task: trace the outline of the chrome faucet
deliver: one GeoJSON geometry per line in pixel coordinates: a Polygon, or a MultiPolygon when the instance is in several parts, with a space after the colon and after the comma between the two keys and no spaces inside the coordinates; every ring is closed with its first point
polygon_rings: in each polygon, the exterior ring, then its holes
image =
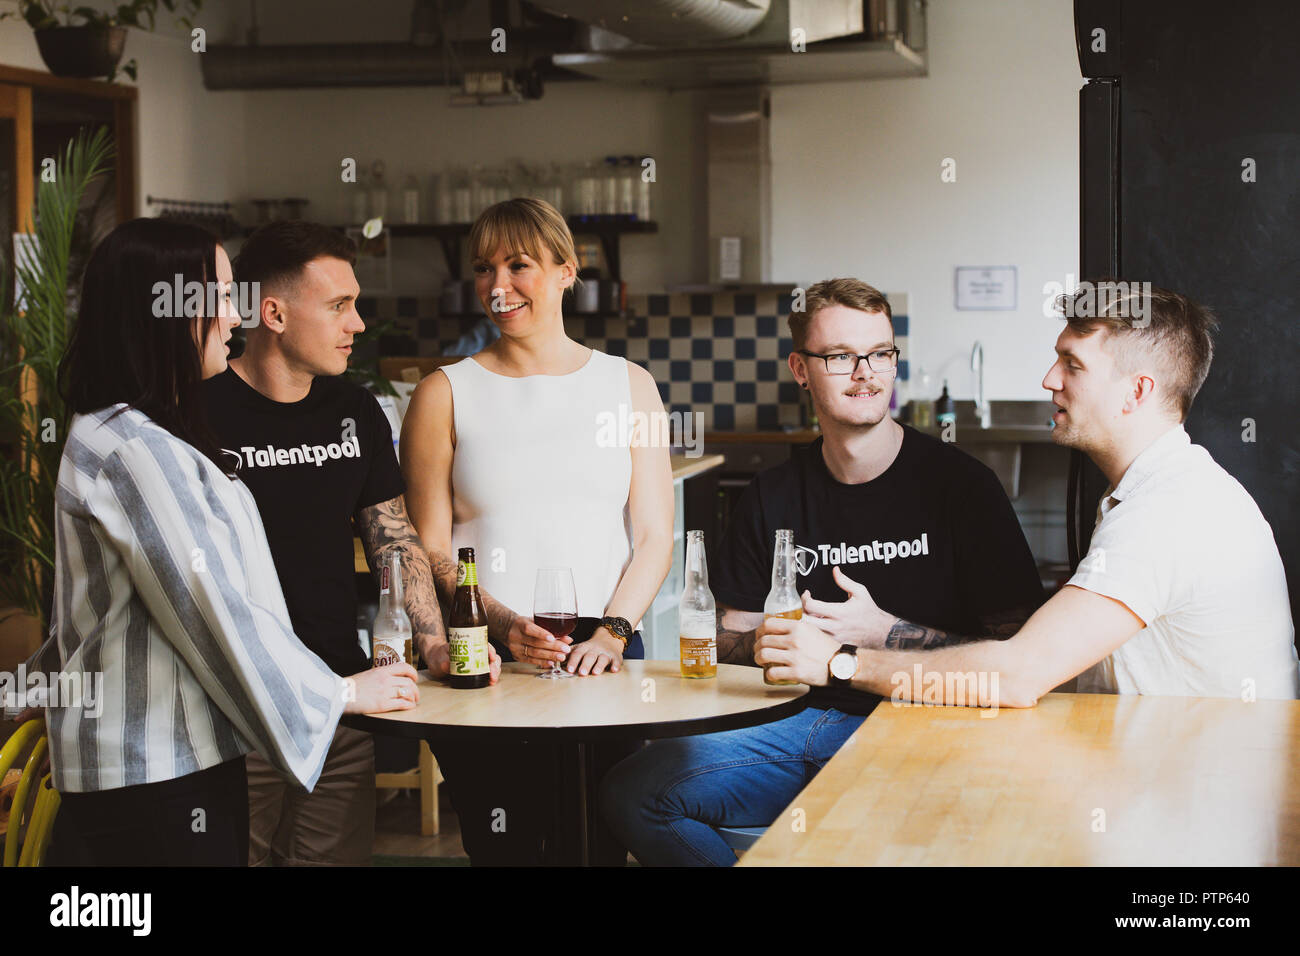
{"type": "Polygon", "coordinates": [[[975,409],[979,419],[981,429],[987,429],[991,427],[991,407],[985,396],[984,379],[984,351],[981,343],[977,340],[974,345],[971,355],[971,370],[976,373],[976,396],[975,409]]]}

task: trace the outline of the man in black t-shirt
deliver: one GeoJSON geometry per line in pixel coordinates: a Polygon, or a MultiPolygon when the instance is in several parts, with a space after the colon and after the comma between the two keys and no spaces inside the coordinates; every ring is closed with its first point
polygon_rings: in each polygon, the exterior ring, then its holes
{"type": "MultiPolygon", "coordinates": [[[[372,394],[343,377],[354,336],[366,328],[356,310],[355,248],[347,236],[322,225],[290,220],[265,226],[247,240],[233,266],[238,283],[258,283],[258,324],[248,331],[246,352],[203,385],[208,419],[232,469],[257,502],[296,636],[338,673],[345,676],[368,669],[370,653],[358,640],[353,525],[376,575],[394,553],[400,554],[406,606],[416,647],[435,678],[447,675],[447,647],[434,576],[454,579],[456,563],[436,554],[437,569],[408,520],[403,497],[405,486],[394,450],[391,426],[372,394]]],[[[312,793],[298,791],[257,753],[247,755],[250,815],[250,864],[370,864],[373,847],[375,806],[374,753],[371,735],[340,725],[312,793]]],[[[501,666],[493,655],[493,680],[501,666]]]]}
{"type": "MultiPolygon", "coordinates": [[[[759,474],[739,500],[723,540],[710,553],[710,583],[718,605],[718,660],[727,663],[754,665],[771,576],[776,530],[793,530],[798,585],[808,604],[837,600],[858,581],[901,618],[948,632],[991,637],[1012,635],[1044,598],[1035,563],[1009,501],[993,471],[954,447],[893,422],[888,413],[898,358],[889,306],[882,293],[854,279],[836,279],[815,284],[806,293],[806,310],[789,316],[794,348],[788,363],[797,382],[808,391],[822,427],[822,439],[795,451],[790,462],[759,474]]],[[[716,828],[770,825],[879,702],[880,697],[854,690],[832,670],[827,686],[811,689],[806,710],[782,721],[736,731],[657,742],[614,768],[602,786],[601,807],[612,827],[643,865],[728,865],[736,859],[716,828]]]]}

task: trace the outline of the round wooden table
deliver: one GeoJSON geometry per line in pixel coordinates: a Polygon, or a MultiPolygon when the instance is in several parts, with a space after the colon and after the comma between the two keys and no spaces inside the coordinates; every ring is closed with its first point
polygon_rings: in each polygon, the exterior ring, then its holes
{"type": "Polygon", "coordinates": [[[558,680],[537,679],[538,668],[522,663],[505,663],[499,683],[486,689],[458,690],[421,672],[419,705],[406,711],[344,717],[344,723],[370,732],[427,739],[431,742],[502,739],[544,741],[558,744],[571,753],[576,772],[562,774],[562,792],[556,806],[577,808],[579,844],[568,857],[587,864],[594,809],[588,770],[591,743],[665,738],[717,732],[762,724],[791,716],[806,707],[807,686],[767,686],[758,667],[719,664],[716,679],[682,679],[677,661],[626,661],[619,673],[558,680]]]}

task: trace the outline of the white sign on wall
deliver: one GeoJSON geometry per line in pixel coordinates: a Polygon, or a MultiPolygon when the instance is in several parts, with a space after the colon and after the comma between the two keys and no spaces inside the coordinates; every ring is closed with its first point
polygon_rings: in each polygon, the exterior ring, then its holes
{"type": "Polygon", "coordinates": [[[955,267],[955,308],[959,310],[1013,310],[1017,308],[1017,268],[1013,266],[995,266],[991,267],[955,267]]]}

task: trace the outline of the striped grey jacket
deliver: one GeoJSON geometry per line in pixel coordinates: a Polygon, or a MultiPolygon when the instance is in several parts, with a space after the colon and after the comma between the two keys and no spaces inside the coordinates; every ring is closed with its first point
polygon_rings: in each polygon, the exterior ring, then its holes
{"type": "Polygon", "coordinates": [[[54,785],[65,792],[98,791],[177,778],[256,750],[309,791],[315,785],[344,705],[344,682],[295,636],[255,501],[243,483],[229,480],[204,454],[164,430],[143,413],[119,404],[73,419],[57,480],[55,600],[49,639],[28,663],[28,672],[102,674],[102,700],[59,700],[47,710],[54,785]]]}

